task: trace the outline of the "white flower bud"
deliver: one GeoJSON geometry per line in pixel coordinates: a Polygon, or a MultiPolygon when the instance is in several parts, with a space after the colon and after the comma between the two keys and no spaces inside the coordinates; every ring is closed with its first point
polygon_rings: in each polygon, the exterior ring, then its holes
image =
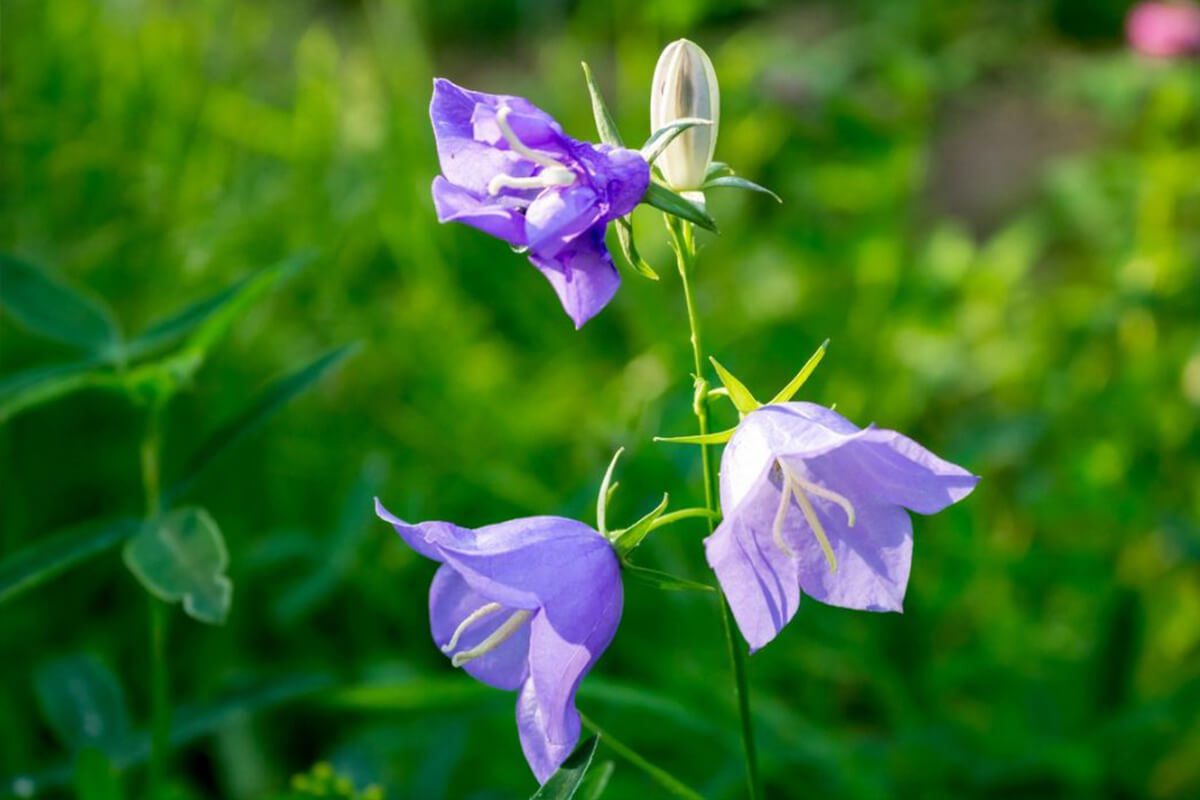
{"type": "Polygon", "coordinates": [[[706,173],[714,153],[718,130],[719,112],[719,89],[716,75],[711,61],[703,49],[689,40],[681,39],[668,45],[663,51],[656,65],[652,86],[650,117],[652,132],[683,118],[694,117],[712,121],[710,126],[698,125],[683,132],[671,143],[655,163],[671,187],[680,191],[698,190],[704,182],[706,173]]]}

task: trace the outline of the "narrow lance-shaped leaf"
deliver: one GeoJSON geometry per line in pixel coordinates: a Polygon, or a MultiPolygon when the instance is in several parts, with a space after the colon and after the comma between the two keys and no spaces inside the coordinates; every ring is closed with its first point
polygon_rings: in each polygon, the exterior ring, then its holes
{"type": "Polygon", "coordinates": [[[592,75],[590,68],[586,62],[581,62],[592,105],[594,117],[598,134],[603,143],[623,148],[623,141],[611,114],[592,75]]]}
{"type": "Polygon", "coordinates": [[[168,506],[180,497],[213,462],[223,452],[252,431],[289,401],[313,385],[327,372],[357,350],[357,343],[338,348],[319,357],[302,368],[274,382],[258,395],[249,407],[210,436],[188,463],[181,478],[165,492],[164,504],[168,506]]]}
{"type": "Polygon", "coordinates": [[[35,334],[109,358],[119,346],[120,334],[112,313],[102,302],[85,294],[30,262],[7,253],[0,253],[0,305],[23,327],[35,334]]]}
{"type": "Polygon", "coordinates": [[[593,760],[599,739],[596,734],[581,742],[558,770],[532,795],[531,800],[572,800],[580,786],[593,760]]]}
{"type": "Polygon", "coordinates": [[[621,447],[615,452],[605,473],[598,492],[596,513],[597,529],[603,536],[608,536],[606,521],[607,506],[611,498],[612,489],[616,486],[610,488],[614,471],[619,458],[625,449],[621,447]]]}
{"type": "Polygon", "coordinates": [[[147,521],[140,532],[128,541],[124,550],[124,562],[147,590],[166,602],[182,601],[184,611],[197,620],[211,624],[222,624],[227,616],[232,598],[233,584],[224,573],[228,565],[228,554],[221,532],[207,510],[196,508],[186,508],[173,511],[156,520],[147,521]]]}
{"type": "Polygon", "coordinates": [[[815,370],[823,358],[831,340],[826,339],[802,367],[795,377],[777,394],[770,401],[768,405],[783,403],[790,401],[815,370]]]}
{"type": "Polygon", "coordinates": [[[714,233],[718,231],[716,222],[704,208],[662,185],[652,181],[649,186],[642,202],[669,214],[691,222],[714,233]]]}
{"type": "Polygon", "coordinates": [[[0,603],[7,601],[36,586],[76,564],[113,547],[138,530],[139,521],[131,518],[83,524],[62,532],[40,538],[34,543],[6,557],[0,564],[0,603]]]}
{"type": "Polygon", "coordinates": [[[741,415],[747,414],[762,406],[744,385],[714,358],[710,357],[711,362],[716,370],[723,385],[728,391],[730,399],[741,415]]]}
{"type": "Polygon", "coordinates": [[[622,574],[628,579],[663,590],[672,591],[703,591],[710,592],[715,591],[714,587],[682,577],[636,565],[626,561],[622,563],[622,574]]]}
{"type": "Polygon", "coordinates": [[[615,227],[619,245],[624,257],[638,273],[651,280],[659,280],[658,274],[641,256],[636,247],[632,219],[632,214],[617,219],[615,227]]]}
{"type": "Polygon", "coordinates": [[[669,495],[664,493],[663,498],[657,506],[629,527],[620,531],[613,532],[612,539],[615,547],[620,555],[624,556],[639,546],[652,529],[654,522],[665,512],[669,502],[669,495]]]}
{"type": "Polygon", "coordinates": [[[642,156],[651,166],[667,147],[681,134],[688,129],[699,126],[712,126],[711,120],[692,117],[685,117],[677,120],[653,132],[641,149],[642,156]]]}
{"type": "Polygon", "coordinates": [[[701,434],[672,437],[653,437],[655,442],[684,444],[711,445],[728,443],[737,428],[731,428],[723,431],[701,434]]]}
{"type": "Polygon", "coordinates": [[[772,197],[779,203],[783,202],[779,195],[767,188],[738,176],[726,175],[708,179],[701,188],[705,190],[715,188],[738,188],[766,194],[772,197]]]}
{"type": "Polygon", "coordinates": [[[602,796],[607,787],[615,768],[614,762],[606,761],[590,769],[578,789],[575,800],[599,800],[602,796]]]}
{"type": "Polygon", "coordinates": [[[29,369],[8,377],[0,385],[0,425],[23,412],[84,389],[102,389],[118,391],[123,388],[123,383],[111,370],[100,367],[96,360],[84,361],[29,369]]]}

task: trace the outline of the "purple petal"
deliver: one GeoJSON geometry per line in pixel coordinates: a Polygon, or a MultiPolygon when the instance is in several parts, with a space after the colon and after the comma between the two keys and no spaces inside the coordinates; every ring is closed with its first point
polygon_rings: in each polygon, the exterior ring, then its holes
{"type": "Polygon", "coordinates": [[[620,277],[603,240],[603,228],[598,229],[578,239],[572,245],[551,260],[531,254],[530,259],[552,285],[564,309],[578,329],[605,306],[612,299],[620,285],[620,277]]]}
{"type": "Polygon", "coordinates": [[[549,115],[522,98],[511,96],[485,95],[481,93],[470,93],[487,100],[477,103],[471,115],[472,135],[475,140],[503,149],[509,149],[509,144],[496,121],[496,113],[502,105],[511,109],[507,121],[517,138],[529,148],[559,154],[563,152],[563,143],[568,140],[558,123],[549,115]]]}
{"type": "Polygon", "coordinates": [[[980,479],[964,469],[937,456],[911,439],[897,432],[883,429],[870,429],[861,437],[839,448],[808,460],[809,468],[816,474],[826,475],[844,485],[852,486],[855,492],[882,502],[900,505],[922,514],[934,514],[969,495],[980,479]]]}
{"type": "MultiPolygon", "coordinates": [[[[430,588],[430,621],[434,642],[440,647],[448,644],[461,623],[476,611],[494,600],[472,590],[465,580],[449,565],[443,564],[436,573],[430,588]]],[[[510,691],[518,689],[527,677],[530,634],[529,625],[523,625],[504,642],[491,651],[463,664],[463,669],[478,680],[496,688],[510,691]]],[[[507,620],[514,610],[505,608],[480,619],[465,630],[459,637],[455,651],[462,651],[475,647],[507,620]]]]}
{"type": "Polygon", "coordinates": [[[650,167],[638,151],[604,145],[595,145],[585,142],[577,142],[571,148],[572,156],[582,165],[592,185],[601,197],[604,210],[603,221],[607,222],[630,213],[643,198],[650,183],[650,167]]]}
{"type": "Polygon", "coordinates": [[[495,176],[502,173],[522,177],[532,174],[534,165],[511,151],[476,140],[473,120],[478,104],[497,104],[510,98],[465,90],[444,79],[435,79],[430,112],[442,172],[449,181],[479,196],[486,195],[488,183],[495,176]]]}
{"type": "Polygon", "coordinates": [[[542,192],[526,210],[526,238],[531,251],[541,258],[553,258],[598,220],[602,212],[597,206],[598,198],[594,190],[587,185],[578,183],[564,189],[550,189],[542,192]]]}
{"type": "Polygon", "coordinates": [[[524,216],[515,209],[496,202],[494,198],[486,200],[450,182],[441,176],[437,176],[432,183],[432,193],[439,222],[457,221],[470,225],[516,246],[526,245],[524,216]]]}
{"type": "Polygon", "coordinates": [[[396,517],[384,507],[379,499],[375,497],[375,510],[378,517],[391,524],[409,546],[423,556],[439,562],[443,561],[443,557],[434,542],[439,539],[470,534],[471,532],[446,522],[426,522],[415,525],[411,525],[396,517]]]}
{"type": "MultiPolygon", "coordinates": [[[[533,680],[529,678],[522,687],[517,701],[516,714],[519,737],[524,755],[539,783],[544,783],[570,755],[580,734],[578,728],[569,744],[558,743],[550,740],[546,733],[546,722],[543,716],[544,711],[538,701],[533,680]]],[[[576,725],[580,724],[576,713],[576,725]]]]}
{"type": "Polygon", "coordinates": [[[797,611],[800,599],[800,586],[795,562],[774,540],[773,525],[780,497],[780,488],[768,479],[769,472],[764,471],[740,505],[733,509],[705,542],[707,561],[716,574],[742,634],[754,652],[772,640],[797,611]]]}
{"type": "Polygon", "coordinates": [[[623,596],[620,580],[615,575],[601,591],[597,586],[574,587],[564,592],[559,604],[550,604],[532,620],[530,644],[530,674],[542,734],[554,749],[563,748],[569,753],[578,740],[580,719],[575,704],[575,695],[580,683],[613,639],[621,617],[623,596]],[[586,608],[576,608],[566,613],[561,603],[569,593],[587,595],[586,608]],[[569,625],[555,624],[570,615],[569,625]],[[550,611],[556,608],[559,612],[559,621],[550,611]]]}

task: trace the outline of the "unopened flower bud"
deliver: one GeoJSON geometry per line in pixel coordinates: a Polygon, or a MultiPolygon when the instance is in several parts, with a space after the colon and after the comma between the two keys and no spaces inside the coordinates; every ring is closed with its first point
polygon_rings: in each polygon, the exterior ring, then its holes
{"type": "Polygon", "coordinates": [[[712,125],[698,125],[683,132],[671,142],[655,163],[672,188],[681,191],[698,190],[702,185],[715,150],[719,117],[719,89],[716,75],[711,61],[703,49],[689,40],[681,39],[668,45],[660,55],[653,77],[650,114],[652,131],[656,131],[678,120],[691,117],[710,120],[712,125]]]}

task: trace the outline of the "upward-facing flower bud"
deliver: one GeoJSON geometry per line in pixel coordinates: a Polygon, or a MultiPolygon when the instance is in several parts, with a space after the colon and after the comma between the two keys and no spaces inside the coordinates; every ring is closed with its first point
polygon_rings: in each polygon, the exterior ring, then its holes
{"type": "Polygon", "coordinates": [[[683,132],[671,142],[656,162],[664,177],[673,189],[684,191],[697,190],[702,186],[715,149],[719,117],[719,91],[717,78],[711,61],[703,49],[689,40],[681,39],[668,45],[660,55],[653,78],[650,115],[652,131],[656,131],[678,120],[690,117],[711,120],[711,126],[698,125],[683,132]]]}

